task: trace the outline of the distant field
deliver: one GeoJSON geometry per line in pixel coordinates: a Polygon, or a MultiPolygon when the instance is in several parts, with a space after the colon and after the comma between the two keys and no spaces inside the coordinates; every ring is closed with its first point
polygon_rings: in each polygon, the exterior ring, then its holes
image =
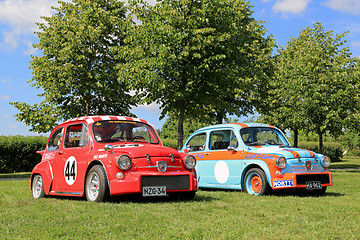
{"type": "Polygon", "coordinates": [[[334,185],[328,188],[327,193],[321,197],[290,194],[280,194],[259,197],[251,196],[243,192],[227,191],[199,191],[193,201],[183,202],[174,202],[166,198],[154,199],[150,198],[130,199],[116,199],[112,202],[100,203],[91,203],[84,200],[52,197],[36,200],[32,198],[29,180],[9,181],[0,181],[0,225],[1,239],[176,239],[360,239],[360,171],[353,171],[342,170],[333,172],[334,180],[334,185]]]}

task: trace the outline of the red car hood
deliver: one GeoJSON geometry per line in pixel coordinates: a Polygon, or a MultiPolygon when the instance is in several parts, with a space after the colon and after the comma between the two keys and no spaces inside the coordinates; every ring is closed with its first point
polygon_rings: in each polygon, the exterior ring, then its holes
{"type": "Polygon", "coordinates": [[[122,145],[115,145],[113,151],[115,153],[121,154],[122,153],[131,155],[131,157],[135,159],[138,158],[143,158],[147,157],[148,154],[150,158],[151,157],[169,157],[171,153],[175,158],[180,158],[180,155],[178,151],[172,148],[157,145],[143,144],[126,144],[122,145]]]}

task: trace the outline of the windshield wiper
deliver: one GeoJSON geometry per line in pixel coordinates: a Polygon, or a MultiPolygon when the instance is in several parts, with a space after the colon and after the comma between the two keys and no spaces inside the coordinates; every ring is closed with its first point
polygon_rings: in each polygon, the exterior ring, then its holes
{"type": "Polygon", "coordinates": [[[254,146],[265,145],[259,142],[254,142],[252,143],[248,143],[247,146],[254,146]]]}
{"type": "Polygon", "coordinates": [[[120,141],[122,142],[125,142],[125,140],[121,138],[113,138],[111,139],[105,139],[98,142],[102,142],[107,143],[120,141]]]}

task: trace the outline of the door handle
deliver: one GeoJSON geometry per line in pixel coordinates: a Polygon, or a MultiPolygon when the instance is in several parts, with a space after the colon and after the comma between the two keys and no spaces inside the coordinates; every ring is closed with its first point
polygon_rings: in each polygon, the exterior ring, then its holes
{"type": "Polygon", "coordinates": [[[64,154],[63,153],[63,152],[59,150],[59,151],[56,152],[60,155],[64,154]]]}
{"type": "Polygon", "coordinates": [[[210,153],[205,153],[205,155],[210,155],[210,153]]]}

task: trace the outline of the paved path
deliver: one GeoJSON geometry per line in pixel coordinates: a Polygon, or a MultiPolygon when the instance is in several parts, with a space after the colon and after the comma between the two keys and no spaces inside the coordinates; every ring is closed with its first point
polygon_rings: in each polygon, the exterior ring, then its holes
{"type": "Polygon", "coordinates": [[[30,180],[30,178],[0,178],[0,181],[6,181],[9,180],[7,181],[16,180],[30,180]]]}

